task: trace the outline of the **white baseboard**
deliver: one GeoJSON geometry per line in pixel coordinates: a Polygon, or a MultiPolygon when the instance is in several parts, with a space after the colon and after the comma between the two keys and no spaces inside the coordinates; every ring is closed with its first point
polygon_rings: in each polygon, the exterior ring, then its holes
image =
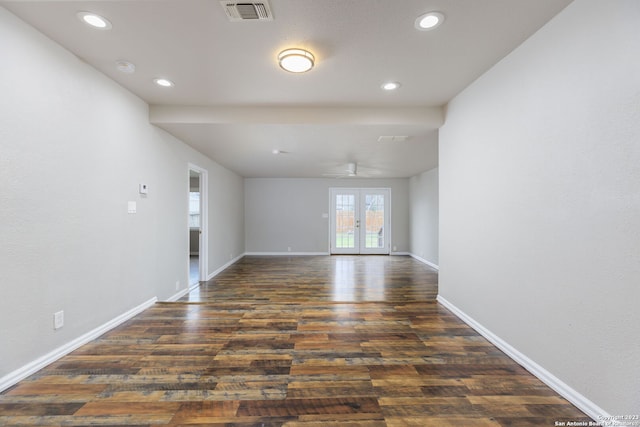
{"type": "MultiPolygon", "coordinates": [[[[440,295],[438,295],[436,300],[440,303],[469,326],[501,350],[516,362],[547,385],[582,411],[587,415],[596,421],[604,419],[600,417],[612,417],[607,412],[568,385],[538,364],[516,349],[472,318],[440,295]]],[[[624,426],[621,424],[614,424],[617,426],[624,426]]]]}
{"type": "MultiPolygon", "coordinates": [[[[206,280],[210,280],[235,263],[241,259],[246,255],[246,253],[238,256],[234,258],[208,275],[206,279],[206,280]]],[[[193,289],[199,285],[197,284],[192,287],[193,289]]]]}
{"type": "Polygon", "coordinates": [[[412,253],[409,253],[410,256],[415,259],[439,271],[439,265],[438,265],[427,260],[412,253]]]}
{"type": "Polygon", "coordinates": [[[404,252],[396,251],[397,252],[392,251],[389,255],[394,256],[409,256],[412,255],[408,252],[404,252]]]}
{"type": "Polygon", "coordinates": [[[187,294],[188,294],[192,287],[198,286],[196,285],[198,284],[191,286],[184,289],[178,292],[167,299],[166,302],[175,302],[187,294]]]}
{"type": "Polygon", "coordinates": [[[327,256],[331,254],[328,252],[246,252],[245,255],[250,256],[327,256]]]}
{"type": "Polygon", "coordinates": [[[157,302],[157,298],[154,297],[96,328],[71,341],[18,369],[0,378],[0,392],[5,390],[71,352],[93,340],[135,316],[151,306],[157,302]]]}
{"type": "MultiPolygon", "coordinates": [[[[192,284],[187,288],[180,291],[172,296],[165,301],[167,302],[175,302],[195,289],[200,285],[200,282],[195,282],[197,283],[192,284]]],[[[227,268],[238,261],[246,255],[242,254],[226,263],[222,266],[211,273],[206,277],[207,281],[211,279],[219,274],[227,268]]]]}

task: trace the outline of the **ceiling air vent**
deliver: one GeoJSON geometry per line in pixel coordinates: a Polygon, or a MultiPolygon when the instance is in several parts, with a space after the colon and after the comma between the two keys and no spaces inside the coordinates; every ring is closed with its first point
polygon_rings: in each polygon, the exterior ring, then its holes
{"type": "Polygon", "coordinates": [[[378,142],[387,143],[398,142],[402,142],[406,141],[409,137],[410,136],[401,136],[397,135],[399,136],[381,136],[378,138],[378,142]]]}
{"type": "Polygon", "coordinates": [[[224,0],[220,2],[224,9],[228,18],[232,22],[251,20],[256,21],[273,21],[273,15],[267,1],[251,2],[232,2],[224,0]]]}

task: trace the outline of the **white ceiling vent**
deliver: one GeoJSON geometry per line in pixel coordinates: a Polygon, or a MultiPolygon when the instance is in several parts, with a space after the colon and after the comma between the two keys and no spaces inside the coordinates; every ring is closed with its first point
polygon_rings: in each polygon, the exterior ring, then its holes
{"type": "Polygon", "coordinates": [[[273,16],[269,5],[266,0],[254,2],[238,2],[224,1],[224,0],[220,2],[224,9],[228,18],[232,22],[251,20],[256,21],[273,21],[273,16]]]}
{"type": "Polygon", "coordinates": [[[402,142],[406,141],[409,137],[410,136],[381,136],[378,138],[378,142],[387,143],[398,142],[402,142]]]}

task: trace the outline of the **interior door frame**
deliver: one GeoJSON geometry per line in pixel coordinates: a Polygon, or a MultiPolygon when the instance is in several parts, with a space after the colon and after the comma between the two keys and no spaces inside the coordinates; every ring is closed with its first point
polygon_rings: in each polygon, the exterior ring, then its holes
{"type": "Polygon", "coordinates": [[[392,219],[391,200],[392,195],[390,188],[365,188],[331,187],[329,191],[329,254],[372,254],[391,255],[391,217],[392,219]],[[356,219],[360,224],[358,232],[358,238],[354,237],[354,243],[359,242],[352,250],[348,248],[344,249],[335,247],[336,212],[335,205],[336,195],[354,193],[356,197],[356,219]],[[385,240],[383,248],[366,248],[366,224],[364,223],[365,215],[365,195],[371,193],[381,193],[385,195],[384,218],[384,236],[385,240]]]}
{"type": "MultiPolygon", "coordinates": [[[[206,281],[208,268],[208,171],[192,163],[188,163],[187,176],[187,183],[188,187],[187,198],[187,206],[189,206],[190,178],[190,172],[192,171],[199,174],[200,208],[200,222],[199,245],[199,264],[198,268],[199,274],[199,281],[206,281]]],[[[187,277],[189,277],[189,258],[187,258],[187,277]]],[[[189,238],[189,227],[187,222],[187,243],[189,238]]],[[[198,286],[199,283],[193,286],[194,287],[198,286]]],[[[188,213],[187,218],[188,221],[188,213]]]]}

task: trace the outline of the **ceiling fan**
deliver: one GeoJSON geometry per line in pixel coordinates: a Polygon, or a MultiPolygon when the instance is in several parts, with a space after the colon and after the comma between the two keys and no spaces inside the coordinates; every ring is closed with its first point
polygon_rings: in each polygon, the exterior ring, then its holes
{"type": "Polygon", "coordinates": [[[362,167],[359,168],[357,163],[351,162],[347,163],[341,171],[336,173],[327,173],[323,174],[323,176],[339,178],[360,177],[368,177],[380,174],[380,172],[372,168],[362,167]]]}

